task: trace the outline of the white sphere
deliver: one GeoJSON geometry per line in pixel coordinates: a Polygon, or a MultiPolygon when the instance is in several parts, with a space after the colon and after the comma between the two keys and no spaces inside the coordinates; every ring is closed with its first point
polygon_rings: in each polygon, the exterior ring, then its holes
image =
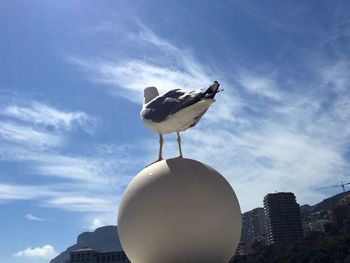
{"type": "Polygon", "coordinates": [[[143,170],[130,182],[121,199],[118,216],[118,229],[120,241],[125,252],[132,263],[227,263],[237,247],[241,232],[241,214],[239,204],[235,194],[229,183],[214,169],[196,160],[175,158],[158,162],[147,167],[143,170]]]}

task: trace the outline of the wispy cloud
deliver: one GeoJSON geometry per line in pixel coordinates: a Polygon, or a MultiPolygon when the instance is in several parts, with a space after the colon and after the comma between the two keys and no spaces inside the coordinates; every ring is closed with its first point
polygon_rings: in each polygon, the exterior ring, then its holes
{"type": "Polygon", "coordinates": [[[4,143],[16,145],[28,149],[51,148],[55,146],[60,146],[66,143],[67,133],[76,127],[80,127],[85,131],[92,134],[96,120],[94,117],[89,116],[85,113],[80,111],[72,112],[61,111],[49,105],[34,101],[28,104],[18,100],[17,102],[8,104],[0,109],[0,143],[4,144],[4,143]]]}
{"type": "Polygon", "coordinates": [[[28,185],[26,186],[22,185],[10,184],[0,183],[0,202],[2,202],[8,200],[15,200],[36,199],[44,195],[48,195],[50,196],[55,194],[55,192],[48,189],[48,188],[40,186],[34,186],[28,185]]]}
{"type": "MultiPolygon", "coordinates": [[[[66,211],[81,212],[87,212],[91,213],[96,212],[106,213],[110,212],[111,208],[116,208],[118,199],[114,197],[115,195],[115,188],[111,189],[105,186],[104,188],[99,187],[95,188],[85,184],[71,184],[61,183],[54,186],[48,184],[43,186],[39,185],[21,185],[0,183],[0,203],[9,202],[17,200],[35,200],[37,204],[43,207],[48,207],[66,210],[66,211]]],[[[30,220],[44,221],[46,219],[35,216],[31,214],[27,214],[25,217],[30,220]]]]}
{"type": "Polygon", "coordinates": [[[125,147],[120,147],[109,145],[109,147],[99,146],[91,146],[94,150],[94,156],[81,154],[73,155],[63,154],[53,150],[31,149],[24,147],[9,145],[4,145],[0,150],[0,160],[13,160],[21,162],[27,162],[27,169],[31,172],[43,176],[60,178],[65,181],[71,183],[84,184],[93,185],[96,190],[107,186],[114,185],[121,182],[123,176],[127,176],[127,172],[130,168],[130,163],[141,166],[143,162],[141,156],[135,156],[131,157],[129,152],[125,152],[125,147]]]}
{"type": "Polygon", "coordinates": [[[10,142],[20,144],[24,144],[28,146],[40,147],[55,146],[62,144],[64,140],[58,135],[46,132],[24,125],[8,122],[0,122],[0,139],[10,142]]]}
{"type": "MultiPolygon", "coordinates": [[[[34,177],[42,176],[46,177],[42,184],[27,185],[22,183],[20,179],[11,180],[6,183],[0,182],[0,202],[10,202],[16,200],[33,200],[41,206],[61,209],[78,212],[92,212],[107,213],[112,207],[116,207],[116,199],[112,196],[125,185],[124,178],[129,176],[128,169],[131,169],[128,162],[132,158],[125,158],[129,155],[125,150],[125,146],[90,144],[94,154],[77,153],[68,155],[64,150],[73,133],[79,132],[76,128],[90,129],[91,121],[96,119],[81,111],[70,112],[65,110],[59,110],[49,105],[35,101],[27,105],[18,100],[0,109],[0,160],[15,162],[26,167],[26,175],[34,177]]],[[[39,220],[40,218],[28,213],[25,217],[30,220],[39,220]]],[[[132,159],[133,165],[138,162],[136,156],[132,159]]],[[[15,168],[10,172],[15,172],[15,168]]]]}
{"type": "Polygon", "coordinates": [[[71,130],[75,125],[84,127],[92,118],[85,113],[80,111],[72,112],[66,112],[55,108],[46,104],[41,103],[36,101],[32,101],[29,105],[26,106],[14,104],[8,105],[1,110],[0,114],[2,115],[33,124],[40,125],[56,129],[60,129],[71,130]]]}
{"type": "Polygon", "coordinates": [[[135,165],[141,167],[144,161],[136,156],[129,157],[124,147],[110,145],[108,146],[93,146],[94,150],[94,156],[81,154],[73,156],[70,156],[49,148],[35,148],[29,147],[25,144],[1,144],[0,153],[0,160],[25,163],[27,172],[32,176],[45,176],[45,184],[41,185],[27,185],[12,183],[0,183],[0,202],[9,202],[13,200],[35,200],[39,205],[72,211],[81,212],[107,212],[113,207],[117,207],[115,194],[120,192],[135,171],[135,165]],[[48,180],[51,176],[53,180],[48,180]]]}
{"type": "MultiPolygon", "coordinates": [[[[107,60],[97,57],[78,57],[73,55],[67,56],[67,60],[83,71],[89,79],[108,85],[107,91],[115,96],[120,96],[134,103],[141,104],[143,100],[143,89],[148,86],[156,86],[161,94],[171,89],[181,88],[187,90],[191,90],[205,88],[217,80],[225,85],[228,83],[221,73],[198,62],[193,56],[190,50],[181,49],[161,38],[145,26],[140,25],[140,31],[134,34],[133,40],[138,45],[153,49],[155,53],[152,58],[146,57],[142,59],[129,59],[129,58],[114,60],[107,60]]],[[[204,117],[213,122],[217,122],[223,120],[235,122],[236,124],[243,125],[245,121],[237,117],[235,113],[244,102],[239,99],[233,89],[227,89],[225,92],[225,97],[221,98],[222,102],[215,105],[220,113],[220,115],[210,112],[204,117]]]]}
{"type": "Polygon", "coordinates": [[[52,199],[45,202],[45,205],[52,207],[62,208],[67,210],[79,212],[104,212],[109,210],[107,209],[110,209],[115,206],[114,202],[109,200],[106,198],[97,198],[85,196],[69,196],[71,197],[65,196],[67,197],[56,197],[52,199]]]}
{"type": "MultiPolygon", "coordinates": [[[[349,143],[349,124],[350,101],[348,72],[350,68],[347,62],[335,58],[326,64],[315,62],[314,58],[305,61],[305,68],[312,77],[307,80],[286,75],[276,67],[270,66],[270,70],[263,73],[250,69],[249,71],[242,65],[234,65],[232,70],[226,70],[223,74],[212,68],[205,67],[191,55],[190,51],[178,48],[173,44],[161,38],[142,25],[140,31],[134,38],[138,45],[145,45],[151,52],[152,58],[115,60],[108,61],[97,58],[84,58],[70,57],[70,61],[89,73],[96,80],[109,84],[114,95],[122,96],[133,102],[141,103],[142,89],[146,86],[153,85],[159,87],[161,91],[179,87],[192,89],[206,84],[220,76],[219,80],[226,91],[219,96],[216,102],[197,126],[184,134],[184,150],[191,153],[191,157],[210,163],[225,175],[238,193],[244,211],[262,204],[263,197],[266,193],[274,191],[295,191],[300,202],[315,202],[324,197],[324,193],[314,191],[315,186],[324,185],[331,181],[338,181],[349,176],[346,155],[349,143]],[[230,75],[231,83],[225,76],[230,75]]],[[[175,143],[170,143],[169,149],[173,152],[177,151],[175,143]]],[[[148,147],[154,151],[154,146],[151,142],[148,147]]]]}
{"type": "Polygon", "coordinates": [[[201,65],[196,62],[189,52],[183,51],[166,41],[160,38],[147,28],[143,27],[141,31],[134,36],[134,40],[140,42],[144,45],[156,46],[160,51],[169,54],[159,59],[131,59],[126,59],[118,62],[105,60],[97,57],[85,58],[73,56],[67,56],[68,61],[80,67],[83,71],[88,72],[91,79],[113,86],[108,91],[118,96],[122,96],[133,102],[140,103],[142,100],[142,92],[144,88],[151,85],[155,86],[162,92],[172,89],[178,88],[193,89],[199,89],[211,84],[214,79],[208,71],[201,65]]]}
{"type": "MultiPolygon", "coordinates": [[[[40,206],[49,207],[78,212],[93,212],[106,213],[113,207],[117,207],[115,193],[125,186],[125,178],[129,178],[133,174],[129,172],[131,160],[133,165],[144,162],[136,157],[129,158],[125,146],[108,145],[91,145],[95,154],[68,154],[60,152],[64,145],[61,141],[69,139],[70,134],[69,130],[58,132],[31,126],[33,123],[17,122],[0,123],[0,156],[0,160],[16,162],[26,165],[26,172],[33,176],[46,176],[45,183],[41,185],[25,185],[14,182],[10,183],[0,183],[0,202],[9,202],[15,200],[35,200],[40,206]]],[[[27,215],[27,219],[34,219],[34,216],[27,215]]]]}
{"type": "Polygon", "coordinates": [[[23,250],[19,251],[14,254],[14,256],[19,257],[38,258],[50,259],[54,257],[58,254],[55,249],[52,245],[51,245],[48,244],[41,247],[34,247],[36,248],[29,247],[23,250]]]}
{"type": "Polygon", "coordinates": [[[253,74],[245,72],[245,73],[241,72],[237,80],[243,87],[246,90],[251,93],[255,95],[277,100],[277,101],[281,99],[281,96],[280,91],[278,91],[277,85],[275,81],[275,77],[274,76],[262,75],[253,74]]]}
{"type": "MultiPolygon", "coordinates": [[[[274,83],[273,88],[283,89],[276,97],[279,103],[265,103],[265,107],[255,114],[245,115],[250,120],[248,125],[238,127],[234,126],[208,127],[192,131],[187,147],[192,154],[203,160],[207,160],[214,166],[220,168],[229,179],[244,203],[243,208],[248,207],[252,208],[262,201],[263,196],[268,192],[277,191],[294,191],[300,203],[309,202],[316,202],[325,197],[324,193],[315,191],[316,186],[327,186],[332,182],[336,183],[341,180],[349,180],[347,153],[350,139],[349,127],[349,83],[345,68],[350,69],[346,64],[335,61],[333,65],[325,66],[320,71],[317,67],[313,73],[317,74],[311,83],[300,81],[292,82],[287,79],[282,80],[277,76],[272,79],[274,83]],[[311,94],[295,93],[299,86],[304,86],[311,94]],[[341,66],[337,73],[323,74],[327,72],[333,72],[333,66],[338,67],[341,66]],[[313,85],[317,85],[317,93],[313,93],[313,85]],[[296,86],[287,86],[294,82],[296,86]],[[211,135],[209,140],[207,134],[211,135]]],[[[253,99],[247,105],[257,106],[253,99]]],[[[246,109],[241,109],[242,114],[246,114],[246,109]]],[[[259,79],[259,73],[254,77],[259,79]]],[[[262,95],[266,95],[263,90],[262,95]]]]}
{"type": "Polygon", "coordinates": [[[46,219],[39,217],[36,216],[31,214],[26,214],[25,217],[26,219],[34,221],[46,221],[46,219]]]}

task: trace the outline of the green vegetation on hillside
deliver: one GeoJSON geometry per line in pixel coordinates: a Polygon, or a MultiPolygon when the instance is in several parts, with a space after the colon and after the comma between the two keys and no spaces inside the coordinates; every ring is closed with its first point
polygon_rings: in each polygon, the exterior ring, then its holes
{"type": "Polygon", "coordinates": [[[346,224],[343,228],[338,229],[336,233],[318,232],[311,232],[303,241],[288,248],[278,248],[273,246],[257,247],[255,249],[256,253],[245,256],[235,256],[231,262],[232,263],[322,263],[326,262],[339,263],[343,262],[346,263],[350,263],[350,224],[346,224]]]}

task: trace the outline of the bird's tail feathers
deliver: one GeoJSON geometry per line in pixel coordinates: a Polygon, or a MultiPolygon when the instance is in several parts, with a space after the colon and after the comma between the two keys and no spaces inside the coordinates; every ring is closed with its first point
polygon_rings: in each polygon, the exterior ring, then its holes
{"type": "Polygon", "coordinates": [[[223,89],[219,90],[219,88],[220,84],[216,81],[213,81],[215,82],[211,85],[209,87],[204,93],[205,98],[209,98],[213,99],[217,93],[221,92],[222,90],[223,92],[223,89]]]}

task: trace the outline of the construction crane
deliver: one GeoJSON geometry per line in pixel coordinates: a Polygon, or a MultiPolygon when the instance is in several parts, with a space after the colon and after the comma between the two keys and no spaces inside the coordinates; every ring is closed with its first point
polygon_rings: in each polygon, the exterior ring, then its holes
{"type": "Polygon", "coordinates": [[[326,187],[317,188],[314,190],[319,190],[332,188],[337,187],[342,187],[343,193],[345,193],[345,185],[350,185],[350,182],[346,183],[345,184],[342,180],[340,183],[340,184],[335,185],[326,187]]]}

